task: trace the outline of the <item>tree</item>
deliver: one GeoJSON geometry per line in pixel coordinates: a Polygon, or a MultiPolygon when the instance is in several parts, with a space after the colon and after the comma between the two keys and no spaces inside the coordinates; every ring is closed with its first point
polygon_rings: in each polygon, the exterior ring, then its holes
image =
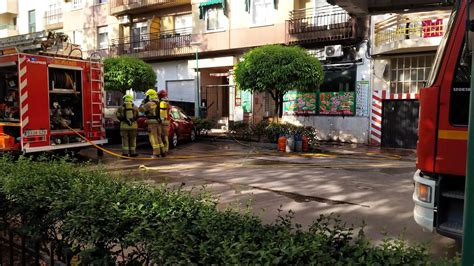
{"type": "Polygon", "coordinates": [[[104,81],[106,90],[115,90],[123,93],[127,90],[131,88],[137,91],[145,91],[155,86],[157,77],[151,66],[142,60],[132,57],[125,56],[123,57],[112,57],[104,60],[104,81]]]}
{"type": "Polygon", "coordinates": [[[304,91],[316,91],[323,81],[324,75],[323,69],[318,59],[310,55],[302,48],[294,46],[290,47],[279,45],[266,45],[251,50],[243,55],[243,59],[236,64],[234,71],[236,82],[240,89],[255,92],[268,92],[274,100],[276,105],[275,112],[281,118],[283,114],[283,98],[286,93],[293,90],[304,91]]]}

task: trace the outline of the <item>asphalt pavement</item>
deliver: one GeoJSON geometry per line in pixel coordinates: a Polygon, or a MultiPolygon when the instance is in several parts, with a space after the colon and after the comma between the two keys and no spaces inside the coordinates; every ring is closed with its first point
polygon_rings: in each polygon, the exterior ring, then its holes
{"type": "MultiPolygon", "coordinates": [[[[410,242],[429,244],[434,255],[441,256],[447,251],[452,254],[458,249],[452,240],[430,232],[425,232],[414,222],[412,214],[413,175],[415,171],[415,152],[410,150],[384,150],[363,146],[332,144],[319,144],[313,153],[296,154],[278,153],[274,145],[250,143],[215,139],[208,139],[181,145],[166,158],[154,160],[122,160],[106,154],[101,160],[109,172],[119,174],[127,178],[155,184],[167,183],[171,185],[198,188],[204,187],[219,199],[220,206],[252,207],[253,212],[269,223],[275,221],[279,209],[285,212],[292,210],[295,214],[294,221],[305,226],[309,225],[322,214],[332,214],[340,215],[343,221],[358,228],[365,224],[365,233],[377,243],[386,236],[395,237],[401,236],[410,242]]],[[[138,151],[143,159],[151,156],[151,149],[146,143],[139,145],[138,151]]],[[[120,153],[120,145],[109,145],[110,150],[120,153]]],[[[87,149],[84,154],[93,158],[95,153],[87,149]]]]}

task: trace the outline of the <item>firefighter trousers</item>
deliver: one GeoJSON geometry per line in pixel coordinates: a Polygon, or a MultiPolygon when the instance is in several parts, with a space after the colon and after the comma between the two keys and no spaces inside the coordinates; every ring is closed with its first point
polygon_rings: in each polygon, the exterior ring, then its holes
{"type": "Polygon", "coordinates": [[[148,126],[149,136],[149,140],[151,145],[153,149],[153,155],[160,155],[162,152],[163,147],[164,147],[162,142],[161,137],[162,132],[160,124],[149,124],[148,126]]]}
{"type": "Polygon", "coordinates": [[[121,129],[120,132],[122,139],[122,150],[123,154],[134,155],[136,155],[136,145],[137,133],[137,129],[121,129]]]}
{"type": "Polygon", "coordinates": [[[162,124],[161,127],[162,132],[161,136],[164,147],[163,148],[163,152],[167,153],[169,150],[169,133],[170,125],[168,124],[162,124]]]}

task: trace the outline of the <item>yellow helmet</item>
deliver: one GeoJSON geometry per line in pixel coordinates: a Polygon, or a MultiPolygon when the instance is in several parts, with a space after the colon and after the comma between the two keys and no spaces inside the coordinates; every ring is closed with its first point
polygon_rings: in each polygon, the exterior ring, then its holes
{"type": "Polygon", "coordinates": [[[123,100],[126,101],[133,101],[133,96],[128,94],[127,94],[123,96],[123,100]]]}
{"type": "Polygon", "coordinates": [[[158,96],[157,91],[153,89],[150,89],[146,91],[145,95],[150,99],[154,99],[158,98],[158,96]]]}

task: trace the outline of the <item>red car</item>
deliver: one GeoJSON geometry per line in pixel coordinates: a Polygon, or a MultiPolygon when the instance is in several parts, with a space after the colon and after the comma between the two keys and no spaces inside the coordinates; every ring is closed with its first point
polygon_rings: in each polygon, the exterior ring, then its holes
{"type": "MultiPolygon", "coordinates": [[[[176,147],[180,142],[185,141],[189,141],[193,142],[195,140],[196,136],[195,128],[192,119],[185,114],[179,107],[173,106],[171,105],[169,110],[171,119],[170,128],[169,134],[170,148],[176,147]]],[[[146,117],[141,113],[138,122],[138,136],[147,136],[148,134],[147,130],[146,117]]]]}

